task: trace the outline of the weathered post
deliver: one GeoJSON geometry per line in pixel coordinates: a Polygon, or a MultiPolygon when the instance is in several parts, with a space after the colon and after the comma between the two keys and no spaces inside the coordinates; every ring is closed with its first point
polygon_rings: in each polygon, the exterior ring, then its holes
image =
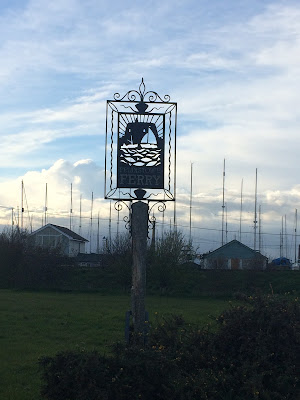
{"type": "Polygon", "coordinates": [[[144,339],[145,327],[145,302],[146,280],[146,260],[147,244],[148,222],[148,204],[141,201],[132,204],[131,228],[132,236],[132,256],[133,262],[132,273],[131,306],[133,328],[135,340],[141,343],[144,339]]]}

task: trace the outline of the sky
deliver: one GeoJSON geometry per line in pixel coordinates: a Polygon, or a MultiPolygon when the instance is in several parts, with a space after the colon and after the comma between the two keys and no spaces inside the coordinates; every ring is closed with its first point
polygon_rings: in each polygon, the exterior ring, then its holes
{"type": "MultiPolygon", "coordinates": [[[[70,226],[78,233],[80,198],[82,206],[81,234],[93,239],[89,250],[94,251],[98,213],[100,237],[108,235],[110,201],[104,199],[105,116],[106,102],[117,92],[124,94],[129,90],[138,88],[143,77],[147,90],[156,90],[161,96],[168,94],[178,105],[176,223],[189,238],[191,162],[193,165],[192,212],[192,239],[199,254],[221,246],[223,174],[224,158],[226,167],[224,193],[226,208],[224,241],[238,239],[253,249],[255,240],[262,253],[272,258],[282,255],[294,259],[297,238],[295,210],[299,208],[300,192],[299,172],[300,74],[300,3],[296,0],[223,0],[148,1],[60,0],[1,0],[0,5],[0,173],[0,223],[4,228],[21,221],[21,183],[23,179],[25,191],[23,227],[37,229],[44,223],[45,189],[47,183],[47,222],[70,226]],[[255,182],[257,168],[257,207],[260,223],[254,236],[255,182]],[[70,187],[72,183],[73,214],[70,221],[70,187]]],[[[172,225],[174,203],[168,203],[164,215],[156,211],[158,233],[162,233],[172,225]]],[[[124,231],[123,217],[127,211],[116,212],[112,204],[112,233],[124,231]]]]}

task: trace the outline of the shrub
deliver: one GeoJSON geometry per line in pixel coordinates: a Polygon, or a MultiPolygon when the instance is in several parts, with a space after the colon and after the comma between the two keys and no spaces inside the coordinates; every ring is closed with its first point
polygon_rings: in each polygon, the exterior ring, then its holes
{"type": "Polygon", "coordinates": [[[53,358],[45,358],[41,360],[44,384],[42,391],[43,398],[50,400],[99,400],[151,399],[186,400],[206,399],[213,400],[241,400],[254,399],[269,400],[273,399],[290,400],[298,398],[297,357],[299,353],[299,322],[300,310],[298,302],[274,296],[247,298],[245,305],[233,307],[220,315],[217,319],[217,330],[213,332],[186,324],[182,317],[174,316],[160,320],[151,328],[147,346],[143,348],[135,345],[127,346],[119,343],[114,346],[111,356],[102,356],[96,353],[61,353],[53,358]]]}
{"type": "Polygon", "coordinates": [[[14,229],[11,231],[7,229],[0,234],[0,279],[2,288],[9,287],[14,285],[14,280],[16,273],[16,271],[23,258],[25,247],[25,239],[27,235],[26,233],[22,232],[18,229],[14,229]]]}
{"type": "Polygon", "coordinates": [[[48,289],[57,288],[59,283],[69,274],[68,268],[63,268],[60,266],[73,263],[69,258],[62,256],[59,248],[52,248],[40,247],[32,245],[28,239],[28,233],[17,228],[11,231],[7,229],[0,234],[0,280],[1,288],[38,289],[48,289]]]}
{"type": "Polygon", "coordinates": [[[115,281],[121,286],[124,291],[129,291],[131,284],[132,263],[131,242],[131,236],[127,233],[116,235],[116,236],[110,245],[111,258],[110,267],[109,267],[113,273],[115,281]]]}
{"type": "Polygon", "coordinates": [[[164,237],[157,240],[154,250],[151,245],[148,252],[148,265],[149,265],[147,273],[151,283],[158,286],[161,293],[165,293],[172,285],[176,281],[180,280],[181,274],[179,271],[179,266],[185,262],[192,261],[195,257],[195,253],[191,242],[186,240],[182,232],[177,230],[171,231],[165,233],[164,237]]]}

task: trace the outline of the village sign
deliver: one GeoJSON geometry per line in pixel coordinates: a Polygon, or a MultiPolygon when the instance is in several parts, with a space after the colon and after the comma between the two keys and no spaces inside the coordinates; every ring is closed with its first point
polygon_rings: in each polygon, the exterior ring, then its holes
{"type": "Polygon", "coordinates": [[[145,198],[149,201],[174,201],[176,184],[176,138],[177,104],[170,102],[170,97],[166,94],[162,99],[155,91],[146,91],[143,78],[138,90],[131,90],[121,97],[119,93],[115,93],[114,100],[107,100],[106,119],[106,146],[105,169],[105,198],[116,200],[131,200],[138,199],[141,194],[137,195],[133,189],[143,189],[145,198]]]}

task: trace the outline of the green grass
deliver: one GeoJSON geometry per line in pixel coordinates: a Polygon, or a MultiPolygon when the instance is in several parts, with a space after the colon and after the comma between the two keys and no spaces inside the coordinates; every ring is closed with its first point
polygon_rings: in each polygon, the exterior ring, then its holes
{"type": "MultiPolygon", "coordinates": [[[[11,400],[38,400],[41,382],[38,367],[38,359],[42,356],[52,356],[63,350],[95,349],[103,353],[108,353],[113,342],[119,340],[123,340],[124,330],[125,312],[130,308],[130,297],[126,295],[102,295],[98,293],[65,293],[43,292],[28,292],[5,290],[0,290],[0,399],[11,400]]],[[[197,299],[148,296],[146,300],[146,307],[150,315],[150,322],[154,320],[156,315],[164,315],[170,313],[182,314],[186,321],[203,326],[229,306],[228,301],[210,298],[203,298],[197,299]]]]}

